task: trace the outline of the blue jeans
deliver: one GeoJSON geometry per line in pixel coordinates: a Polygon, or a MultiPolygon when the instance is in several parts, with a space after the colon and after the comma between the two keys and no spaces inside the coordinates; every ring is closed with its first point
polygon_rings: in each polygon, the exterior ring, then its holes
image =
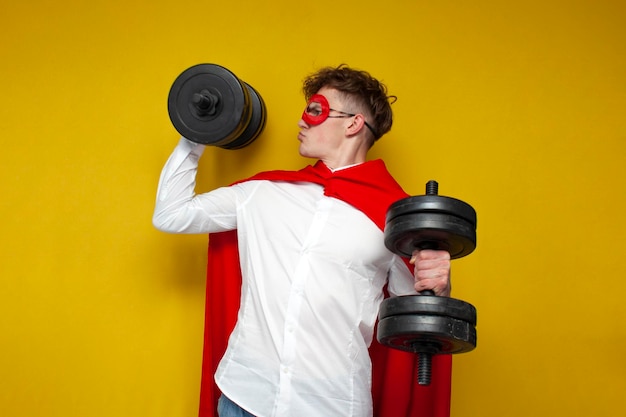
{"type": "Polygon", "coordinates": [[[224,395],[222,394],[218,400],[218,417],[254,417],[253,415],[244,410],[224,395]]]}

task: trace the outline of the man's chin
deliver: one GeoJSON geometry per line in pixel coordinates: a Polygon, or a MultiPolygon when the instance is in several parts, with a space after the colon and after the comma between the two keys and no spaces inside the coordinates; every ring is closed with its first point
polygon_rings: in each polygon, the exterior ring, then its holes
{"type": "Polygon", "coordinates": [[[305,146],[301,143],[300,142],[299,151],[300,156],[307,158],[311,158],[310,154],[307,150],[305,146]]]}

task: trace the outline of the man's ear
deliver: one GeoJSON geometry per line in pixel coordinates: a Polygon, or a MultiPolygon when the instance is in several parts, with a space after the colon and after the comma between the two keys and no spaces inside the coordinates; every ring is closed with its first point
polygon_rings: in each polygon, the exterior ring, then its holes
{"type": "Polygon", "coordinates": [[[365,125],[365,119],[363,115],[361,114],[356,114],[352,119],[352,121],[348,126],[346,131],[347,135],[352,136],[359,134],[366,126],[365,125]]]}

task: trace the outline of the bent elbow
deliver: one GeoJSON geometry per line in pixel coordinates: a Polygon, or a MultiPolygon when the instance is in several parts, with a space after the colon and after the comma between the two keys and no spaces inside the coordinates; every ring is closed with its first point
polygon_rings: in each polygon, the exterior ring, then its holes
{"type": "Polygon", "coordinates": [[[169,219],[162,213],[155,211],[152,218],[152,223],[154,227],[158,230],[162,232],[171,233],[175,233],[174,226],[173,222],[169,219]]]}

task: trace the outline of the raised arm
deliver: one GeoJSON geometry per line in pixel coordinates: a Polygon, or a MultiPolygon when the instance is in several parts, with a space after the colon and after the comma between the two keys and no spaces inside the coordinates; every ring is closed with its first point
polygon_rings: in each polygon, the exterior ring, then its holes
{"type": "Polygon", "coordinates": [[[201,194],[195,194],[196,177],[198,168],[198,162],[204,150],[205,146],[181,138],[179,142],[163,168],[158,185],[155,208],[152,221],[154,226],[161,231],[172,233],[205,233],[231,230],[236,228],[236,197],[234,192],[227,187],[220,188],[209,193],[201,194]]]}

